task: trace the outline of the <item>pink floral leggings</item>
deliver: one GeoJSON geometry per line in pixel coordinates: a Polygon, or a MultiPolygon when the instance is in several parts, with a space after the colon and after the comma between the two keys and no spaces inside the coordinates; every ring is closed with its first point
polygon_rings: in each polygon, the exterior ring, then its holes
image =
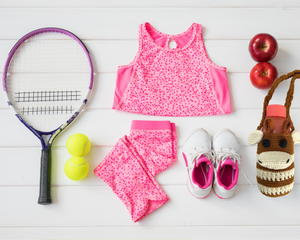
{"type": "Polygon", "coordinates": [[[132,123],[130,134],[120,139],[111,151],[100,164],[96,167],[94,171],[96,175],[109,185],[126,206],[130,213],[133,221],[136,222],[146,216],[169,200],[168,196],[164,193],[154,178],[154,176],[166,169],[176,160],[177,152],[176,146],[177,140],[175,124],[168,121],[140,121],[134,120],[132,123]]]}

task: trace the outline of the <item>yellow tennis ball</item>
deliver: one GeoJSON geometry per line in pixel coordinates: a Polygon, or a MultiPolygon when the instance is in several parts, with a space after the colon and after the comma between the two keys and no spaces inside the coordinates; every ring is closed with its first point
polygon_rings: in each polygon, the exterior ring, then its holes
{"type": "Polygon", "coordinates": [[[66,147],[69,153],[73,156],[79,156],[81,157],[86,155],[89,151],[91,147],[91,144],[87,136],[81,133],[77,133],[72,135],[68,138],[66,145],[66,147]]]}
{"type": "Polygon", "coordinates": [[[84,158],[80,157],[72,157],[65,163],[64,170],[65,173],[68,178],[74,181],[78,181],[84,179],[87,175],[89,171],[89,165],[87,161],[84,158]]]}

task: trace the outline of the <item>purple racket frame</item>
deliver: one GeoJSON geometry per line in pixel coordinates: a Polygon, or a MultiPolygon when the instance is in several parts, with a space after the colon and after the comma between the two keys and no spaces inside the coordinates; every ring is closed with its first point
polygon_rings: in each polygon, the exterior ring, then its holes
{"type": "Polygon", "coordinates": [[[87,103],[91,95],[93,86],[94,78],[94,73],[93,66],[89,51],[83,43],[77,36],[70,32],[66,30],[58,28],[42,28],[33,31],[27,34],[20,39],[14,46],[11,50],[9,54],[4,67],[3,76],[3,89],[5,92],[7,102],[10,107],[14,112],[15,116],[40,140],[42,147],[41,161],[40,184],[40,189],[39,194],[38,203],[42,205],[47,205],[52,203],[51,194],[51,147],[54,140],[60,133],[70,125],[79,114],[87,103]],[[56,32],[64,34],[69,36],[75,40],[83,49],[89,62],[91,71],[90,78],[89,90],[86,96],[81,105],[71,117],[64,123],[56,129],[52,131],[48,132],[39,131],[28,124],[26,122],[17,112],[12,105],[8,97],[7,89],[6,85],[7,77],[7,73],[10,62],[14,54],[19,47],[24,42],[29,38],[35,35],[44,32],[56,32]],[[43,136],[47,136],[45,135],[50,136],[47,142],[44,141],[43,136]]]}

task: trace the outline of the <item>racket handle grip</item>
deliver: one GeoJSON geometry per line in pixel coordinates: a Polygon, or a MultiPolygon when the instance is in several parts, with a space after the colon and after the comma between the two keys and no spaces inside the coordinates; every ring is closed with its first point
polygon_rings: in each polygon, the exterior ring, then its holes
{"type": "Polygon", "coordinates": [[[38,204],[45,205],[51,204],[52,203],[51,194],[51,155],[50,157],[51,150],[49,149],[42,149],[41,160],[40,180],[40,191],[39,195],[38,204]]]}

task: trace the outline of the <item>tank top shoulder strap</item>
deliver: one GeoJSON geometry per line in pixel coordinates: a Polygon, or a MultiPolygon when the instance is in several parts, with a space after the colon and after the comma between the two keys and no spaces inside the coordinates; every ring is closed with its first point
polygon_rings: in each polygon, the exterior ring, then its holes
{"type": "Polygon", "coordinates": [[[147,31],[146,26],[147,22],[144,23],[139,25],[139,47],[140,51],[152,48],[154,46],[152,42],[152,38],[151,37],[147,31]]]}
{"type": "Polygon", "coordinates": [[[138,27],[138,51],[133,61],[134,62],[138,59],[143,49],[144,39],[145,32],[144,29],[144,24],[140,24],[138,27]]]}
{"type": "Polygon", "coordinates": [[[138,26],[138,33],[139,39],[143,37],[145,34],[144,27],[145,29],[145,23],[141,24],[138,26]]]}
{"type": "Polygon", "coordinates": [[[142,25],[141,23],[138,27],[138,36],[139,44],[141,47],[145,33],[144,29],[145,27],[144,26],[144,22],[142,25]]]}
{"type": "Polygon", "coordinates": [[[147,23],[143,23],[139,25],[139,36],[144,36],[145,34],[145,24],[147,23]]]}
{"type": "Polygon", "coordinates": [[[199,52],[198,52],[203,58],[207,64],[212,65],[215,67],[219,68],[220,67],[212,63],[212,61],[210,60],[208,55],[206,49],[204,42],[202,33],[203,33],[202,29],[203,29],[201,24],[196,24],[196,34],[195,41],[196,41],[199,48],[199,52]]]}
{"type": "Polygon", "coordinates": [[[195,31],[195,33],[197,41],[203,42],[202,31],[202,25],[200,24],[194,23],[195,31]]]}
{"type": "MultiPolygon", "coordinates": [[[[139,25],[139,44],[142,46],[151,48],[156,46],[153,40],[153,39],[148,31],[151,31],[152,33],[153,27],[147,22],[144,23],[139,25]]],[[[155,28],[154,31],[156,31],[155,28]]]]}

